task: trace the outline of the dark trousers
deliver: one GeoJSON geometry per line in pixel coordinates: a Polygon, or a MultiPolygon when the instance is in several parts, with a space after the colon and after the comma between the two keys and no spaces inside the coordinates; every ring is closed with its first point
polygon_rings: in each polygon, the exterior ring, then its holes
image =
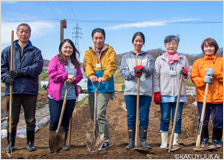
{"type": "MultiPolygon", "coordinates": [[[[149,128],[148,127],[149,121],[149,114],[151,102],[152,97],[148,96],[140,96],[139,99],[139,113],[140,127],[141,127],[145,129],[149,128]]],[[[134,128],[136,123],[136,108],[137,96],[135,95],[125,95],[124,97],[126,105],[127,113],[127,122],[128,128],[134,128]]]]}
{"type": "MultiPolygon", "coordinates": [[[[37,95],[21,94],[13,94],[12,96],[13,100],[12,105],[12,117],[11,115],[12,123],[12,130],[16,130],[17,126],[17,125],[19,122],[20,115],[21,105],[23,106],[25,119],[27,128],[29,130],[34,130],[36,126],[36,122],[35,115],[36,109],[37,95]]],[[[6,96],[7,107],[8,115],[9,113],[9,100],[10,100],[9,96],[6,96]]],[[[6,126],[9,127],[9,126],[10,125],[6,126]]]]}
{"type": "MultiPolygon", "coordinates": [[[[223,128],[223,104],[213,104],[207,103],[206,106],[204,118],[203,125],[203,127],[208,127],[209,120],[210,118],[210,113],[212,118],[213,123],[213,127],[218,128],[223,128]]],[[[200,122],[202,109],[203,103],[201,102],[197,102],[198,118],[198,125],[200,122]]]]}
{"type": "MultiPolygon", "coordinates": [[[[55,131],[57,128],[59,121],[60,116],[63,103],[63,100],[58,101],[52,100],[54,99],[49,98],[49,102],[50,118],[50,123],[49,130],[51,131],[55,131]]],[[[74,100],[67,100],[66,104],[62,121],[61,126],[64,127],[68,127],[69,125],[69,121],[71,117],[75,106],[76,100],[77,99],[72,99],[74,100]]]]}

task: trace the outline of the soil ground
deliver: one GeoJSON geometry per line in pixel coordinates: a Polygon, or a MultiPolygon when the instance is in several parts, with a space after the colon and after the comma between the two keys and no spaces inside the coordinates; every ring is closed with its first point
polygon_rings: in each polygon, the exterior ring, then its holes
{"type": "MultiPolygon", "coordinates": [[[[197,128],[197,118],[198,116],[196,107],[192,104],[195,100],[195,96],[187,96],[188,101],[184,106],[182,118],[182,133],[179,138],[179,142],[181,149],[173,152],[169,152],[164,149],[160,149],[161,137],[159,132],[160,122],[160,107],[153,102],[151,103],[149,118],[149,124],[147,138],[147,142],[151,147],[151,149],[147,151],[141,151],[129,149],[124,149],[128,143],[127,120],[127,113],[125,109],[123,92],[121,92],[121,84],[115,87],[116,92],[115,94],[117,98],[110,100],[107,110],[107,118],[109,126],[110,140],[110,146],[107,150],[96,152],[89,152],[85,144],[86,138],[86,132],[92,131],[93,124],[90,118],[88,103],[86,104],[76,110],[73,114],[72,119],[72,124],[71,145],[69,151],[61,151],[58,153],[49,153],[48,148],[49,122],[38,130],[35,135],[35,144],[36,150],[32,152],[28,152],[26,148],[26,139],[16,138],[15,150],[12,156],[13,159],[169,159],[182,158],[189,159],[193,158],[197,159],[202,158],[218,158],[223,159],[223,147],[215,150],[207,151],[194,151],[195,143],[197,136],[198,129],[197,128]]],[[[4,151],[7,144],[6,138],[1,140],[1,159],[8,159],[9,157],[4,151]]],[[[1,98],[1,114],[4,118],[6,111],[5,102],[5,98],[1,98]]],[[[41,92],[38,97],[38,101],[41,101],[47,98],[47,92],[41,92]]],[[[209,128],[209,135],[210,139],[209,142],[211,145],[212,129],[212,123],[210,119],[209,128]]],[[[171,133],[171,125],[170,123],[169,137],[171,133]]]]}

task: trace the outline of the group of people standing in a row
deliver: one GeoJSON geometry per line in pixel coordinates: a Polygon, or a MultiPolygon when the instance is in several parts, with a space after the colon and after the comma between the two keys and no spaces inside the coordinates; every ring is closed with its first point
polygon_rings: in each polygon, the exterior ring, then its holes
{"type": "MultiPolygon", "coordinates": [[[[125,81],[125,86],[124,97],[127,109],[127,124],[129,139],[129,145],[125,148],[133,148],[135,137],[137,87],[140,87],[139,119],[140,121],[139,129],[140,141],[140,146],[146,148],[150,147],[146,142],[150,107],[153,95],[154,93],[154,102],[160,104],[161,118],[160,124],[161,142],[160,148],[167,148],[168,131],[170,120],[170,111],[172,115],[173,122],[175,112],[180,81],[183,74],[183,80],[181,92],[174,136],[173,145],[178,145],[178,138],[181,133],[181,119],[184,102],[187,102],[185,81],[190,78],[196,86],[196,97],[198,113],[198,123],[200,120],[205,90],[206,83],[210,83],[208,94],[204,121],[202,130],[201,143],[202,148],[208,144],[208,124],[211,113],[213,122],[213,134],[212,139],[213,145],[220,147],[222,143],[223,115],[223,58],[217,56],[218,44],[214,39],[208,38],[203,41],[201,48],[204,54],[203,58],[196,60],[191,70],[186,56],[179,55],[177,51],[180,39],[176,36],[167,36],[164,41],[165,52],[156,59],[154,65],[154,58],[148,53],[141,50],[145,42],[145,35],[141,32],[136,32],[132,38],[133,50],[123,55],[120,68],[120,72],[125,81]],[[140,86],[136,85],[138,77],[140,80],[140,86]]],[[[18,39],[13,44],[13,70],[10,72],[10,46],[4,49],[1,56],[1,81],[6,84],[5,92],[7,99],[7,107],[9,113],[9,89],[11,84],[13,86],[12,119],[12,130],[7,132],[8,147],[4,151],[9,152],[14,149],[17,127],[21,106],[22,105],[24,109],[27,131],[27,149],[31,151],[35,150],[34,143],[34,137],[36,124],[35,115],[38,90],[38,77],[42,70],[43,66],[43,58],[40,50],[32,45],[29,40],[31,35],[31,29],[28,24],[22,23],[17,28],[16,32],[18,39]]],[[[88,79],[89,105],[91,118],[93,121],[94,113],[94,94],[95,90],[93,84],[96,86],[101,85],[98,89],[97,108],[97,130],[104,133],[104,142],[101,150],[106,150],[109,146],[109,129],[106,117],[106,111],[109,99],[113,100],[114,92],[114,81],[113,76],[117,69],[118,58],[112,46],[105,43],[105,32],[102,28],[97,28],[92,31],[92,40],[94,45],[85,52],[83,68],[88,79]]],[[[63,150],[70,150],[66,143],[69,125],[69,121],[73,112],[77,98],[79,95],[77,84],[83,77],[76,55],[80,53],[70,39],[64,39],[59,46],[59,53],[51,59],[48,68],[49,79],[48,92],[50,116],[50,120],[49,131],[56,131],[66,89],[65,84],[72,87],[68,92],[66,105],[60,131],[65,133],[65,137],[63,150]]]]}

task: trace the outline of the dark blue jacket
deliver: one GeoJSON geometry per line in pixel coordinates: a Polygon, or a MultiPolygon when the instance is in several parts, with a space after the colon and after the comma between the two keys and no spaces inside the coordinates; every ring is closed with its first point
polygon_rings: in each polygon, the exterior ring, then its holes
{"type": "MultiPolygon", "coordinates": [[[[13,70],[21,70],[22,72],[22,76],[15,78],[13,85],[13,90],[12,94],[25,94],[38,95],[38,77],[42,70],[43,66],[43,58],[40,50],[34,46],[32,44],[29,40],[28,44],[25,47],[21,56],[21,53],[20,46],[16,46],[18,45],[18,40],[15,40],[13,44],[13,70]]],[[[1,81],[5,83],[5,81],[8,76],[10,69],[10,58],[11,46],[7,46],[2,52],[1,57],[1,81]]],[[[10,85],[6,84],[5,91],[5,95],[9,95],[10,85]]]]}

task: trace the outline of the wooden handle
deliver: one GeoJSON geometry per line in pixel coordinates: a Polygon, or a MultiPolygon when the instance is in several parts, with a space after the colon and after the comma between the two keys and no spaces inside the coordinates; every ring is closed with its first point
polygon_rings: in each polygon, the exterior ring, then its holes
{"type": "Polygon", "coordinates": [[[176,125],[177,114],[178,112],[179,106],[179,102],[182,88],[183,76],[183,74],[181,74],[181,78],[180,83],[178,95],[176,106],[174,120],[171,134],[169,148],[172,149],[173,147],[173,138],[176,125]]]}
{"type": "Polygon", "coordinates": [[[136,127],[135,132],[135,147],[137,147],[138,141],[139,135],[138,137],[139,129],[139,99],[140,85],[140,77],[138,77],[137,80],[137,96],[136,111],[136,124],[135,129],[136,127]]]}
{"type": "Polygon", "coordinates": [[[199,126],[198,135],[197,134],[196,147],[199,148],[200,146],[201,138],[201,134],[203,126],[204,117],[205,113],[206,104],[208,91],[209,83],[206,83],[205,92],[203,104],[201,115],[199,126]]]}
{"type": "MultiPolygon", "coordinates": [[[[12,121],[11,123],[12,108],[12,99],[13,101],[12,97],[12,93],[13,87],[14,86],[10,85],[10,99],[9,104],[10,102],[9,107],[9,133],[11,133],[12,129],[12,123],[11,125],[12,121]]],[[[11,34],[11,46],[10,61],[10,71],[14,70],[13,69],[13,46],[14,36],[14,32],[12,29],[11,34]]]]}

